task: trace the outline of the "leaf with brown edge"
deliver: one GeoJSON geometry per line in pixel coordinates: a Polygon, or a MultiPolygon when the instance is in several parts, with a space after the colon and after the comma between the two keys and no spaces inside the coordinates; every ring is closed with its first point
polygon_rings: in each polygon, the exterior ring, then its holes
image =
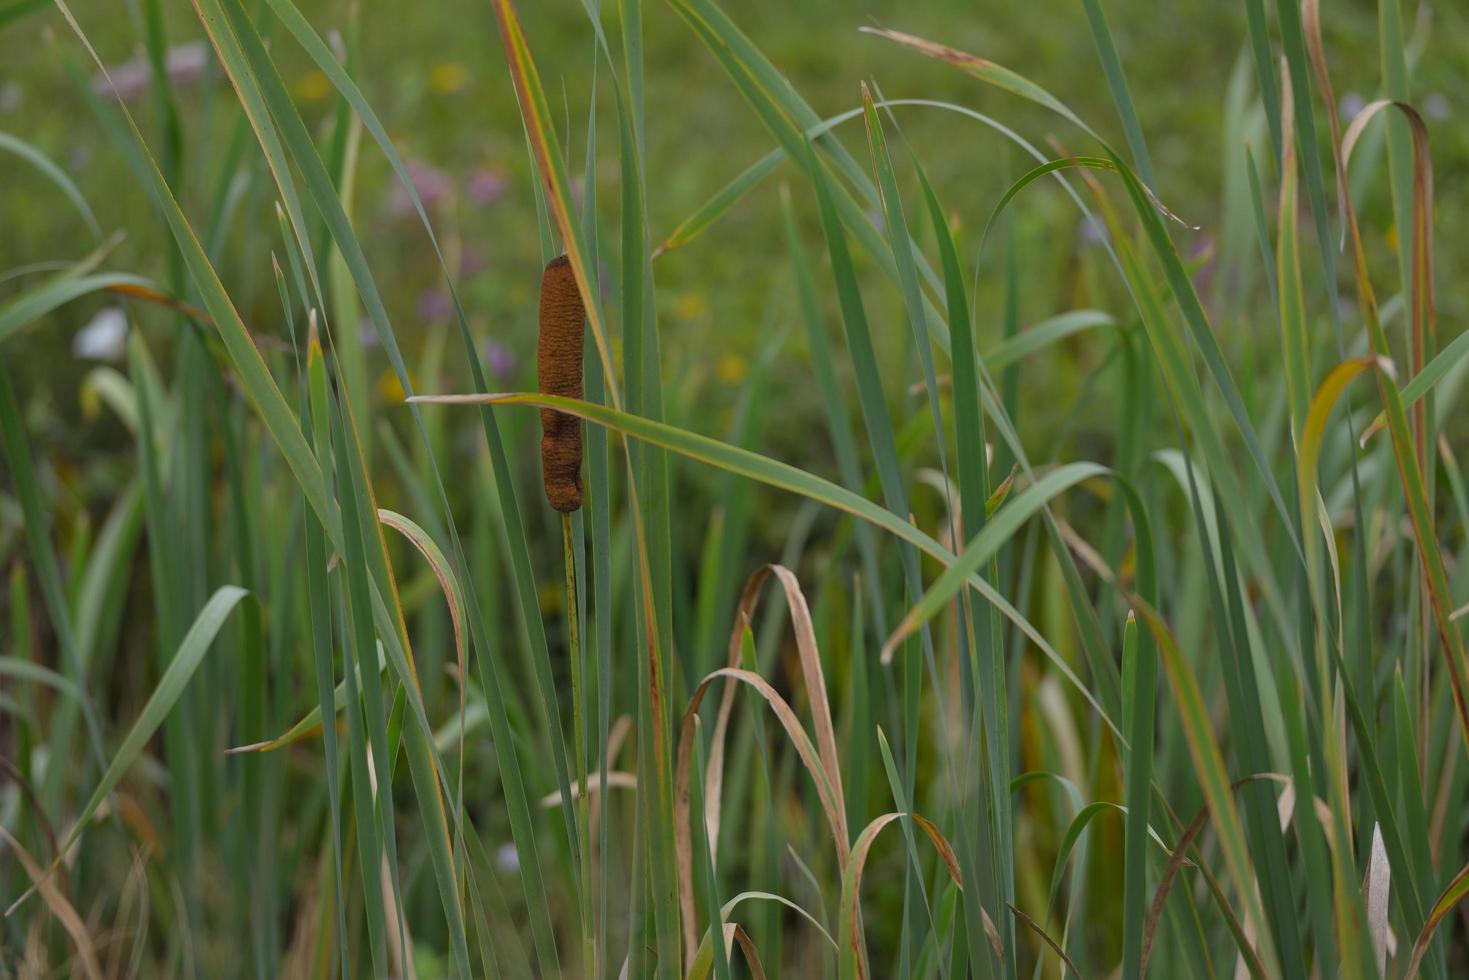
{"type": "MultiPolygon", "coordinates": [[[[1333,145],[1339,145],[1341,136],[1338,102],[1334,94],[1326,64],[1320,25],[1320,0],[1301,0],[1302,25],[1309,59],[1327,111],[1333,145]]],[[[1347,207],[1346,196],[1348,189],[1344,166],[1340,154],[1333,154],[1337,187],[1338,210],[1344,217],[1347,207]]],[[[1343,219],[1342,237],[1344,245],[1346,229],[1343,219]]]]}
{"type": "MultiPolygon", "coordinates": [[[[794,912],[815,929],[828,946],[835,950],[838,945],[822,924],[812,913],[788,898],[769,892],[752,890],[740,893],[724,903],[720,911],[720,920],[727,920],[737,906],[751,899],[774,903],[794,912]]],[[[684,980],[706,980],[712,969],[711,931],[706,929],[696,954],[686,972],[684,980]]]]}
{"type": "Polygon", "coordinates": [[[468,676],[466,645],[463,626],[464,596],[450,563],[439,547],[422,527],[407,517],[385,508],[378,508],[377,514],[380,525],[392,528],[402,534],[427,561],[441,588],[449,611],[454,637],[458,670],[459,706],[459,766],[457,772],[458,784],[456,798],[460,807],[456,828],[462,832],[463,768],[465,733],[464,727],[468,676]]]}
{"type": "MultiPolygon", "coordinates": [[[[839,836],[844,841],[849,838],[845,815],[846,809],[834,725],[821,660],[809,607],[795,575],[781,564],[768,564],[752,574],[741,596],[740,608],[753,622],[754,610],[765,580],[773,575],[781,586],[791,614],[791,624],[796,640],[802,677],[812,715],[816,739],[822,761],[837,804],[839,836]]],[[[713,758],[711,754],[711,783],[713,790],[706,798],[711,809],[717,810],[720,797],[719,788],[713,781],[713,758]]],[[[739,657],[738,636],[731,635],[730,654],[733,659],[739,657]]],[[[716,814],[713,828],[717,835],[718,819],[716,814]]],[[[711,836],[711,855],[715,849],[711,836]]]]}
{"type": "MultiPolygon", "coordinates": [[[[1160,922],[1166,900],[1179,872],[1185,865],[1197,867],[1202,871],[1207,871],[1201,860],[1197,863],[1189,860],[1187,854],[1198,836],[1207,825],[1210,811],[1205,804],[1190,823],[1174,848],[1158,884],[1145,926],[1143,940],[1139,976],[1145,977],[1157,928],[1160,922]]],[[[1258,779],[1284,781],[1288,778],[1275,773],[1262,773],[1245,777],[1232,784],[1231,790],[1258,779]]],[[[1323,818],[1323,824],[1329,825],[1329,819],[1323,818]]],[[[1318,798],[1318,806],[1324,806],[1318,798]]],[[[1220,905],[1227,912],[1227,906],[1220,905]]]]}
{"type": "MultiPolygon", "coordinates": [[[[741,925],[727,922],[723,926],[725,954],[728,959],[737,943],[753,980],[763,980],[767,976],[757,950],[752,941],[741,925]]],[[[705,980],[709,973],[710,959],[710,946],[706,935],[705,943],[700,947],[700,954],[703,958],[692,964],[685,975],[685,980],[705,980]]]]}
{"type": "Polygon", "coordinates": [[[11,849],[33,883],[33,888],[41,894],[43,901],[60,922],[75,946],[83,974],[92,980],[101,980],[102,974],[91,937],[83,921],[70,901],[63,892],[50,868],[42,868],[16,838],[4,827],[0,825],[0,834],[11,849]]]}
{"type": "Polygon", "coordinates": [[[60,844],[53,825],[38,796],[34,787],[17,766],[8,758],[0,756],[0,772],[19,789],[27,806],[48,846],[53,858],[60,855],[60,844]]]}
{"type": "Polygon", "coordinates": [[[1008,907],[1018,921],[1025,925],[1038,935],[1059,957],[1074,976],[1081,980],[1083,973],[1065,951],[1064,947],[1052,937],[1048,933],[1040,923],[1013,904],[1008,907]]]}
{"type": "MultiPolygon", "coordinates": [[[[1469,704],[1464,687],[1469,665],[1462,637],[1452,620],[1454,605],[1426,491],[1424,471],[1427,461],[1425,405],[1414,405],[1414,430],[1410,433],[1402,397],[1394,380],[1380,370],[1376,372],[1399,477],[1405,497],[1435,621],[1442,642],[1462,738],[1469,748],[1469,704]]],[[[1423,336],[1433,326],[1431,216],[1432,174],[1426,125],[1414,107],[1400,101],[1378,100],[1366,105],[1349,126],[1340,147],[1341,169],[1346,173],[1353,149],[1373,116],[1386,109],[1395,108],[1408,120],[1412,137],[1413,158],[1412,271],[1411,294],[1414,374],[1422,373],[1423,336]]],[[[1353,254],[1360,306],[1365,319],[1372,351],[1386,359],[1391,354],[1380,319],[1356,212],[1349,194],[1346,198],[1346,218],[1353,254]]]]}
{"type": "Polygon", "coordinates": [[[167,293],[138,282],[120,281],[104,287],[109,291],[119,295],[155,304],[175,311],[203,325],[212,327],[213,323],[207,312],[167,293]]]}
{"type": "Polygon", "coordinates": [[[546,200],[562,238],[567,260],[575,276],[604,374],[609,402],[614,407],[622,406],[616,376],[612,363],[607,330],[597,298],[595,270],[590,268],[581,237],[580,226],[573,212],[570,185],[535,61],[529,49],[512,0],[491,0],[526,130],[545,191],[546,200]]]}
{"type": "Polygon", "coordinates": [[[1186,854],[1194,840],[1206,825],[1209,811],[1206,805],[1199,812],[1179,839],[1159,881],[1146,921],[1143,934],[1139,972],[1139,977],[1146,977],[1153,944],[1166,900],[1179,870],[1187,859],[1186,854]]]}
{"type": "Polygon", "coordinates": [[[1344,361],[1336,366],[1323,381],[1312,398],[1302,431],[1298,455],[1298,486],[1314,487],[1316,483],[1316,472],[1327,423],[1335,406],[1348,384],[1362,373],[1373,370],[1382,372],[1390,378],[1396,378],[1392,362],[1384,357],[1371,355],[1344,361]]]}
{"type": "Polygon", "coordinates": [[[753,980],[766,980],[766,974],[757,950],[749,936],[739,924],[731,924],[726,927],[730,938],[739,945],[749,971],[753,980]]]}
{"type": "MultiPolygon", "coordinates": [[[[867,977],[866,953],[858,924],[859,894],[862,873],[868,854],[879,833],[891,823],[904,817],[911,817],[932,841],[955,884],[963,887],[953,849],[934,824],[916,813],[890,812],[874,819],[866,826],[854,843],[843,873],[838,917],[839,975],[842,979],[867,977]]],[[[991,932],[992,924],[986,915],[986,929],[997,957],[1003,962],[1003,952],[997,932],[991,932]]]]}
{"type": "Polygon", "coordinates": [[[1437,900],[1432,908],[1425,924],[1414,944],[1409,965],[1403,976],[1409,980],[1417,976],[1424,956],[1437,928],[1447,916],[1469,893],[1469,864],[1466,864],[1455,876],[1437,900]]]}
{"type": "MultiPolygon", "coordinates": [[[[315,708],[284,733],[271,739],[228,747],[223,750],[224,755],[259,753],[274,751],[300,740],[317,735],[322,728],[319,708],[315,708]]],[[[340,684],[336,690],[339,695],[343,688],[340,684]]]]}
{"type": "Polygon", "coordinates": [[[1059,466],[1037,479],[1023,491],[1017,494],[984,525],[966,545],[957,558],[923,594],[894,629],[883,645],[882,660],[886,664],[900,643],[940,611],[963,586],[969,577],[981,569],[1018,530],[1032,516],[1065,490],[1088,478],[1106,474],[1106,468],[1094,463],[1072,463],[1059,466]]]}
{"type": "Polygon", "coordinates": [[[1046,90],[1023,76],[1006,67],[968,52],[899,31],[865,26],[858,29],[863,33],[886,39],[913,49],[929,57],[946,63],[980,79],[1052,110],[1094,137],[1096,133],[1067,106],[1046,90]]]}
{"type": "Polygon", "coordinates": [[[380,523],[397,531],[404,536],[427,561],[441,588],[449,611],[455,642],[457,663],[461,676],[461,713],[464,707],[463,678],[467,677],[467,657],[463,623],[464,598],[457,579],[447,558],[438,546],[421,526],[405,516],[385,508],[379,508],[377,513],[380,523]]]}
{"type": "MultiPolygon", "coordinates": [[[[1426,337],[1436,332],[1436,316],[1432,291],[1433,275],[1432,217],[1433,177],[1426,124],[1415,108],[1407,103],[1383,99],[1369,103],[1353,119],[1342,139],[1339,164],[1344,180],[1353,149],[1373,117],[1386,108],[1395,108],[1407,119],[1412,137],[1413,155],[1413,190],[1410,299],[1411,313],[1411,373],[1416,376],[1424,370],[1426,337]]],[[[1418,404],[1413,407],[1420,466],[1426,466],[1425,428],[1426,424],[1426,406],[1418,404]]],[[[1355,212],[1348,200],[1349,228],[1354,236],[1358,235],[1355,212]]],[[[1359,260],[1358,269],[1359,281],[1365,274],[1365,267],[1359,260]]]]}
{"type": "MultiPolygon", "coordinates": [[[[701,703],[714,681],[722,677],[749,685],[767,702],[790,738],[803,764],[812,777],[836,847],[839,866],[845,867],[848,860],[848,845],[844,835],[845,819],[817,750],[788,702],[760,675],[731,666],[710,672],[693,692],[680,724],[675,773],[674,799],[675,851],[679,882],[679,900],[690,963],[698,938],[693,889],[693,846],[690,822],[694,724],[701,703]]],[[[742,614],[737,618],[736,631],[743,629],[749,621],[742,614]]]]}

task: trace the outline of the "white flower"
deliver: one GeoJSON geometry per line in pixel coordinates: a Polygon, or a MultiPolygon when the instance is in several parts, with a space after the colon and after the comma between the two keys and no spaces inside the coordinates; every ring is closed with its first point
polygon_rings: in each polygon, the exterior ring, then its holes
{"type": "MultiPolygon", "coordinates": [[[[93,75],[92,87],[95,94],[102,97],[115,95],[126,102],[136,101],[145,94],[152,79],[152,63],[145,57],[140,55],[93,75]]],[[[166,73],[175,85],[188,85],[200,79],[212,54],[210,48],[201,40],[171,47],[166,52],[164,61],[166,73]]]]}
{"type": "Polygon", "coordinates": [[[117,307],[107,307],[98,311],[88,323],[75,334],[73,345],[73,355],[80,359],[113,361],[120,360],[123,355],[128,331],[128,320],[124,311],[117,307]]]}
{"type": "Polygon", "coordinates": [[[1344,123],[1350,123],[1366,106],[1366,101],[1364,97],[1355,91],[1348,91],[1339,98],[1338,109],[1344,123]]]}
{"type": "Polygon", "coordinates": [[[518,852],[514,843],[508,842],[498,848],[495,855],[495,864],[498,869],[505,872],[513,872],[518,870],[520,866],[518,852]]]}

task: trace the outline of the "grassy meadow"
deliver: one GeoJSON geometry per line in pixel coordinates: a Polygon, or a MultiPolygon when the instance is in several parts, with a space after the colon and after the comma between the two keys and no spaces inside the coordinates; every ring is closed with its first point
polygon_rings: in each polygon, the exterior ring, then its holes
{"type": "Polygon", "coordinates": [[[0,0],[0,978],[248,977],[1435,978],[1469,971],[1469,655],[1469,501],[1459,405],[1469,365],[1460,216],[1469,204],[1469,16],[1450,1],[1238,0],[1216,3],[603,0],[385,5],[332,0],[0,0]],[[569,354],[557,366],[580,385],[537,388],[542,269],[564,254],[569,354]],[[542,477],[542,424],[580,429],[576,510],[542,477]]]}

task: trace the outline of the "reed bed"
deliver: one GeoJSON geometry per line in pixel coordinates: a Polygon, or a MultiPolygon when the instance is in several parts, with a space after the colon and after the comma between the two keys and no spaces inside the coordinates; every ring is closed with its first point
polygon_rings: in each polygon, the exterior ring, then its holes
{"type": "Polygon", "coordinates": [[[1469,349],[1458,277],[1435,267],[1434,160],[1455,122],[1430,121],[1414,79],[1464,24],[1449,13],[1443,41],[1389,0],[1377,4],[1374,75],[1346,80],[1319,1],[1238,4],[1238,61],[1224,101],[1219,187],[1182,200],[1131,94],[1128,23],[1083,0],[1071,17],[1098,57],[1086,73],[1115,115],[1085,119],[1041,71],[962,49],[972,10],[937,37],[830,13],[847,102],[824,117],[742,27],[741,8],[708,0],[533,5],[494,0],[470,22],[518,115],[526,163],[504,191],[536,219],[497,228],[540,260],[495,272],[511,303],[465,286],[461,243],[368,97],[358,40],[383,14],[353,7],[338,34],[288,0],[130,3],[148,98],[134,99],[92,44],[106,11],[24,0],[0,6],[0,26],[51,24],[53,55],[132,183],[86,190],[24,134],[0,134],[7,168],[55,199],[54,221],[85,230],[65,263],[37,256],[4,276],[0,343],[21,345],[80,306],[116,306],[129,325],[117,359],[82,380],[93,423],[120,434],[80,506],[61,451],[38,434],[31,398],[45,363],[0,363],[0,558],[7,584],[0,668],[0,975],[108,977],[1433,977],[1464,972],[1469,658],[1461,631],[1469,521],[1457,413],[1469,349]],[[762,135],[676,223],[657,217],[682,160],[648,148],[666,98],[731,98],[762,135]],[[370,166],[387,173],[443,299],[434,324],[404,313],[357,181],[370,166]],[[647,29],[677,29],[708,71],[677,86],[645,61],[647,29]],[[739,221],[757,221],[765,244],[739,260],[773,289],[725,280],[718,246],[739,221]],[[103,222],[106,193],[147,202],[137,266],[103,222]],[[716,284],[732,299],[694,331],[666,282],[716,284]],[[197,35],[208,94],[185,93],[168,45],[197,35]],[[494,369],[485,343],[516,337],[535,349],[535,372],[494,369]],[[549,31],[576,31],[578,90],[545,51],[549,31]],[[885,83],[887,70],[938,79],[958,98],[926,98],[885,83]],[[303,113],[298,65],[307,64],[330,109],[303,113]],[[228,120],[223,143],[193,113],[228,120]]]}

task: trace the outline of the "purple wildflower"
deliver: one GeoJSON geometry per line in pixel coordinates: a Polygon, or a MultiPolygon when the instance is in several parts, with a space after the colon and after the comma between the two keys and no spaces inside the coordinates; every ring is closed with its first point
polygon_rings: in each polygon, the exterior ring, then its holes
{"type": "Polygon", "coordinates": [[[509,183],[503,170],[489,166],[482,166],[472,171],[467,180],[467,192],[470,199],[476,205],[489,205],[503,197],[509,183]]]}
{"type": "Polygon", "coordinates": [[[483,342],[481,346],[482,354],[491,375],[499,382],[506,382],[513,377],[516,367],[516,359],[509,347],[497,340],[491,338],[483,342]]]}
{"type": "MultiPolygon", "coordinates": [[[[115,95],[125,102],[132,102],[145,94],[152,79],[152,65],[145,56],[140,55],[92,77],[92,88],[96,94],[103,97],[115,95]]],[[[165,55],[165,70],[171,82],[180,86],[194,83],[201,78],[211,55],[208,47],[202,40],[170,47],[165,55]]]]}
{"type": "Polygon", "coordinates": [[[375,323],[370,317],[364,315],[359,317],[358,326],[360,341],[363,347],[368,349],[380,346],[380,338],[375,323]]]}
{"type": "Polygon", "coordinates": [[[452,315],[453,311],[452,304],[448,296],[443,290],[436,288],[430,288],[419,295],[417,302],[417,312],[422,320],[432,323],[439,323],[447,321],[452,315]]]}
{"type": "Polygon", "coordinates": [[[1109,232],[1105,225],[1098,219],[1088,215],[1081,223],[1078,230],[1078,236],[1082,245],[1087,246],[1095,246],[1104,244],[1109,241],[1109,232]]]}
{"type": "Polygon", "coordinates": [[[487,261],[483,252],[471,245],[465,245],[461,250],[458,267],[459,275],[463,277],[472,277],[484,271],[487,267],[487,261]]]}
{"type": "MultiPolygon", "coordinates": [[[[425,208],[432,208],[450,199],[454,193],[451,179],[442,171],[422,161],[410,160],[405,165],[410,180],[425,208]]],[[[401,183],[396,183],[393,187],[389,203],[389,212],[396,217],[402,217],[414,213],[414,208],[411,196],[401,183]]]]}
{"type": "Polygon", "coordinates": [[[1213,281],[1216,268],[1216,258],[1214,240],[1205,233],[1194,241],[1188,251],[1188,259],[1190,263],[1200,263],[1194,278],[1195,291],[1207,292],[1213,281]]]}

